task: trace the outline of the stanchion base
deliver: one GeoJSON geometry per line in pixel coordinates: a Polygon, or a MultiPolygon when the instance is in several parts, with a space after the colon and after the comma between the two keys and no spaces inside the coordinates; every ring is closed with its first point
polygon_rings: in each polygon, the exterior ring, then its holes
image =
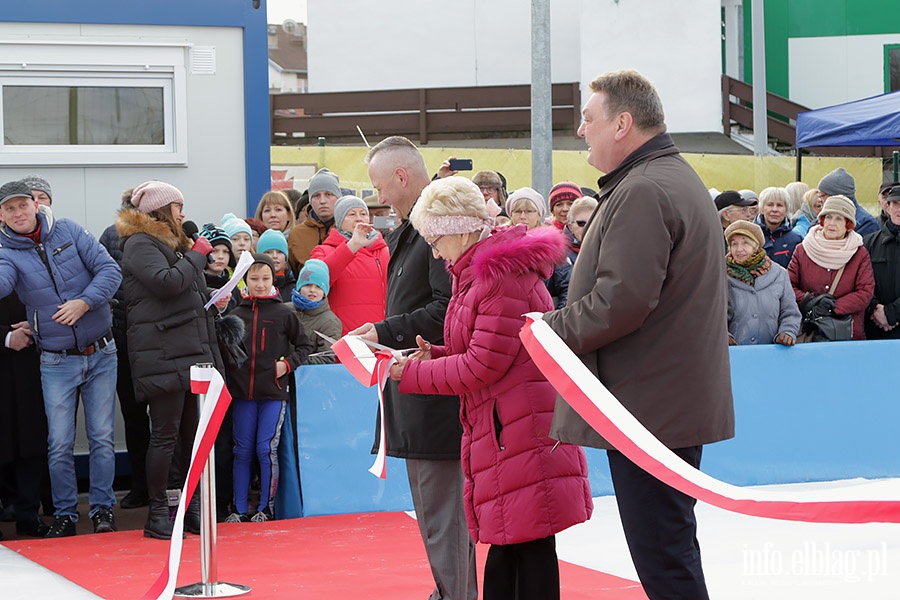
{"type": "Polygon", "coordinates": [[[252,589],[248,586],[224,582],[207,583],[207,584],[201,582],[180,587],[175,589],[174,594],[175,597],[195,598],[213,598],[237,596],[249,593],[252,589]]]}

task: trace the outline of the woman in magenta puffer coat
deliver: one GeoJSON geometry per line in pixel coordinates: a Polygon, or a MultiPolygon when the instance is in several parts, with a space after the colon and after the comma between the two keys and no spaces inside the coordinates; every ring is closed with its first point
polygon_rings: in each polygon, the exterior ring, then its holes
{"type": "Polygon", "coordinates": [[[490,223],[479,189],[467,179],[455,177],[434,181],[423,192],[410,217],[413,225],[439,256],[447,259],[454,287],[444,324],[445,346],[432,346],[418,337],[421,350],[393,367],[392,376],[400,381],[400,392],[460,395],[462,431],[461,461],[465,477],[464,500],[468,527],[474,540],[492,545],[486,562],[483,598],[559,598],[559,579],[554,534],[591,517],[592,505],[585,456],[581,447],[556,443],[548,436],[556,394],[529,357],[518,336],[527,312],[552,310],[552,302],[543,280],[565,256],[566,242],[557,230],[549,228],[526,230],[525,226],[501,228],[486,236],[490,223]]]}

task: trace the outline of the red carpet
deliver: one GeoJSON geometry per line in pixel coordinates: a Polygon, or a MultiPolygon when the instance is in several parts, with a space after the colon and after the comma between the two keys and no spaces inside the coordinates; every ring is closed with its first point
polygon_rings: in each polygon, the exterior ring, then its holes
{"type": "MultiPolygon", "coordinates": [[[[339,600],[362,597],[398,600],[423,600],[434,586],[416,523],[404,513],[369,513],[277,521],[263,524],[220,524],[218,530],[218,580],[247,585],[253,588],[248,598],[299,598],[339,600]]],[[[141,596],[157,577],[163,566],[168,543],[143,538],[140,530],[112,534],[85,535],[57,540],[15,541],[4,545],[102,597],[112,600],[132,600],[141,596]]],[[[560,562],[562,598],[568,600],[646,600],[640,584],[567,563],[560,562]]],[[[200,578],[199,537],[190,535],[185,540],[178,586],[198,582],[200,578]]],[[[480,545],[477,551],[480,582],[487,548],[480,545]]]]}

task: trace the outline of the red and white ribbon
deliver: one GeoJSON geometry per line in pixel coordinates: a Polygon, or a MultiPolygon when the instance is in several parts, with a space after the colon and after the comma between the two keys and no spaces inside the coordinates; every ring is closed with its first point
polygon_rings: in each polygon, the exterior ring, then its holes
{"type": "Polygon", "coordinates": [[[206,398],[199,417],[199,425],[195,436],[188,475],[182,491],[174,525],[166,565],[153,585],[146,591],[140,600],[170,600],[173,596],[179,569],[183,542],[183,525],[186,508],[198,484],[226,412],[232,398],[220,373],[215,368],[202,368],[194,366],[191,370],[191,392],[195,394],[205,394],[206,398]]]}
{"type": "Polygon", "coordinates": [[[382,479],[386,479],[386,440],[384,398],[384,388],[389,377],[390,367],[396,362],[396,358],[392,352],[388,350],[372,351],[369,346],[358,337],[348,334],[339,339],[332,347],[335,355],[357,381],[366,387],[371,387],[377,384],[379,404],[379,443],[374,464],[368,469],[372,474],[382,479]]]}
{"type": "Polygon", "coordinates": [[[634,417],[587,368],[542,318],[541,313],[529,313],[520,334],[523,344],[540,370],[570,406],[605,439],[634,463],[661,481],[692,497],[723,509],[744,514],[784,520],[830,523],[900,522],[900,501],[890,497],[890,491],[880,486],[858,485],[811,491],[779,491],[744,488],[720,481],[690,466],[667,448],[634,417]]]}

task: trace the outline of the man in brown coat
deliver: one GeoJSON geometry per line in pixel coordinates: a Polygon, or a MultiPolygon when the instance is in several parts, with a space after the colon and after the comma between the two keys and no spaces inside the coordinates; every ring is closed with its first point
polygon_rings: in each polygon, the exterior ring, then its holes
{"type": "MultiPolygon", "coordinates": [[[[605,74],[591,82],[592,95],[584,107],[579,133],[589,145],[588,163],[606,174],[598,180],[600,204],[587,223],[579,257],[572,271],[567,306],[545,315],[544,319],[631,413],[669,448],[693,466],[699,467],[702,445],[734,437],[734,419],[726,329],[726,292],[722,230],[704,184],[682,157],[667,134],[661,102],[651,83],[633,70],[605,74]]],[[[665,485],[629,461],[593,430],[564,400],[558,398],[550,436],[564,442],[607,449],[612,479],[627,541],[639,577],[650,599],[702,600],[708,598],[696,537],[695,500],[665,485]]]]}

